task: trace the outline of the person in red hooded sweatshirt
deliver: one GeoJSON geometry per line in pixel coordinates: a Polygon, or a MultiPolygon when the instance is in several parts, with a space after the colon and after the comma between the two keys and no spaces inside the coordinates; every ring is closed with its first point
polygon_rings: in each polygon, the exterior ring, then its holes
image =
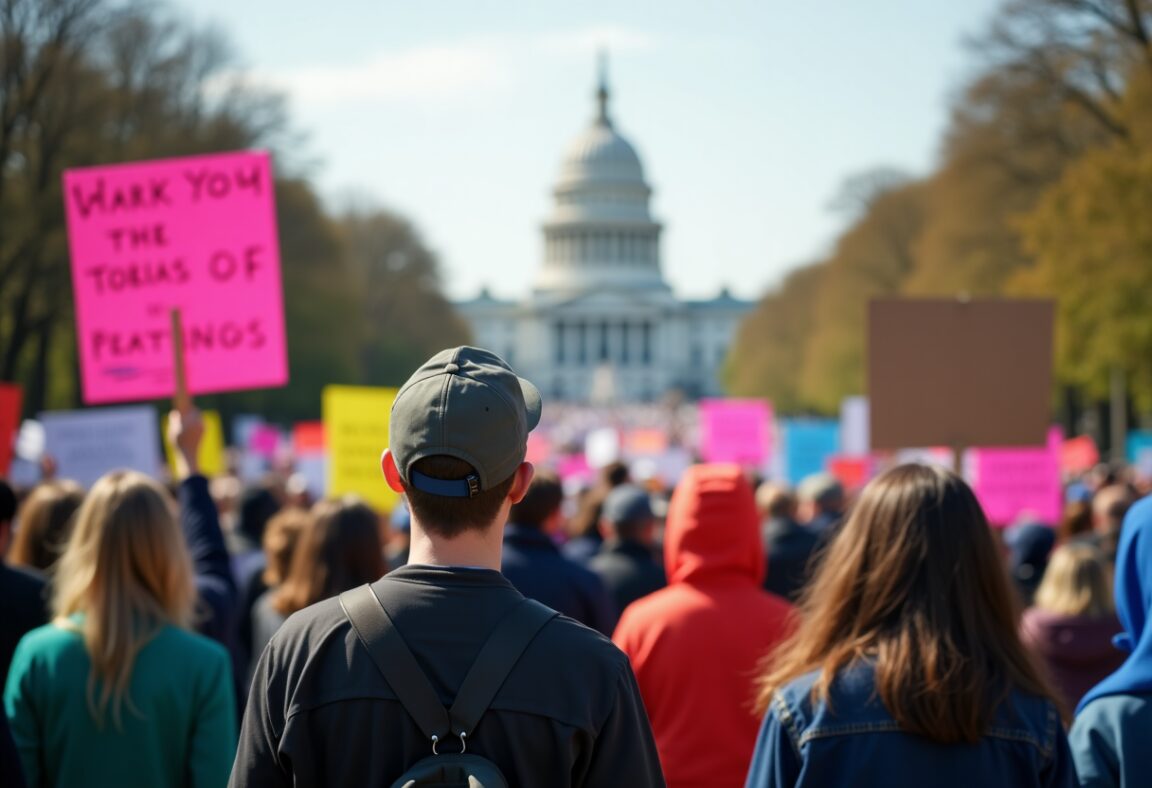
{"type": "Polygon", "coordinates": [[[762,589],[765,566],[758,518],[752,488],[736,465],[698,465],[689,469],[672,495],[666,522],[664,548],[668,586],[627,606],[612,639],[629,656],[652,727],[668,788],[743,786],[761,720],[752,710],[759,662],[791,631],[790,604],[762,589]]]}

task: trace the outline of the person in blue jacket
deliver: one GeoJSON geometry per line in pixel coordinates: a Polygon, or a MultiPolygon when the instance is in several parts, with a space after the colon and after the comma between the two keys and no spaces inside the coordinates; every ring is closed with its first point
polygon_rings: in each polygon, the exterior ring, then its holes
{"type": "Polygon", "coordinates": [[[1141,500],[1127,512],[1120,535],[1115,571],[1114,588],[1117,612],[1123,631],[1113,641],[1128,656],[1119,668],[1092,689],[1081,699],[1070,735],[1073,758],[1081,785],[1087,788],[1110,786],[1142,786],[1152,784],[1152,750],[1149,734],[1152,730],[1152,628],[1147,621],[1152,605],[1152,500],[1152,495],[1141,500]]]}
{"type": "Polygon", "coordinates": [[[759,707],[765,714],[746,784],[749,788],[848,786],[996,786],[1073,788],[1075,776],[1057,700],[1018,637],[1013,593],[984,514],[971,490],[959,477],[939,467],[912,464],[894,467],[871,482],[829,546],[802,602],[797,632],[777,650],[760,682],[759,707]]]}

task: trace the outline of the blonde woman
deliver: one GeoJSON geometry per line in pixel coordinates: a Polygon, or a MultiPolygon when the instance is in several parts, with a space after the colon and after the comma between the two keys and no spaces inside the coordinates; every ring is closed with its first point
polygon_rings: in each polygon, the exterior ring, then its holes
{"type": "Polygon", "coordinates": [[[16,649],[4,694],[5,711],[30,785],[223,786],[227,781],[235,749],[236,725],[230,658],[223,646],[190,631],[196,594],[192,562],[170,498],[160,485],[139,473],[125,471],[109,473],[95,484],[79,510],[71,539],[57,567],[52,604],[53,622],[27,634],[16,649]]]}
{"type": "Polygon", "coordinates": [[[1122,630],[1116,615],[1112,591],[1112,572],[1104,553],[1091,543],[1071,541],[1053,553],[1035,596],[1034,605],[1024,612],[1021,624],[1021,639],[1047,666],[1051,678],[1062,694],[1068,711],[1072,710],[1088,690],[1120,666],[1126,656],[1112,644],[1112,637],[1122,630]]]}

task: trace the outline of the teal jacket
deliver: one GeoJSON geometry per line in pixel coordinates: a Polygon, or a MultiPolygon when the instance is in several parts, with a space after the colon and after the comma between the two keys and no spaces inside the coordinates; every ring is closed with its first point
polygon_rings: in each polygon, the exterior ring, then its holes
{"type": "Polygon", "coordinates": [[[1147,786],[1152,778],[1152,748],[1149,748],[1148,734],[1152,729],[1152,693],[1105,695],[1089,702],[1077,716],[1069,734],[1069,741],[1081,788],[1132,788],[1136,786],[1147,786]]]}
{"type": "Polygon", "coordinates": [[[120,730],[107,713],[104,726],[98,726],[88,711],[86,692],[91,663],[80,633],[49,624],[29,632],[19,643],[12,662],[4,694],[4,705],[29,786],[106,786],[147,788],[225,786],[235,753],[237,731],[230,658],[224,647],[202,636],[168,625],[141,649],[132,672],[129,694],[133,707],[123,704],[120,730]]]}

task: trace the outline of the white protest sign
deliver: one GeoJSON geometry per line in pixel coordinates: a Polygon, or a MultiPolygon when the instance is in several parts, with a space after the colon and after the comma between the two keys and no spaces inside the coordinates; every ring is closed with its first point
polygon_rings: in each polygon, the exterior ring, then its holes
{"type": "Polygon", "coordinates": [[[844,399],[841,404],[840,433],[841,453],[848,456],[861,456],[869,454],[870,450],[869,419],[869,402],[867,397],[861,396],[852,396],[844,399]]]}
{"type": "Polygon", "coordinates": [[[110,470],[129,469],[155,476],[161,466],[159,450],[160,444],[157,411],[151,406],[124,407],[71,411],[47,412],[40,414],[39,419],[44,429],[45,452],[56,460],[58,478],[71,479],[87,487],[110,470]]]}

